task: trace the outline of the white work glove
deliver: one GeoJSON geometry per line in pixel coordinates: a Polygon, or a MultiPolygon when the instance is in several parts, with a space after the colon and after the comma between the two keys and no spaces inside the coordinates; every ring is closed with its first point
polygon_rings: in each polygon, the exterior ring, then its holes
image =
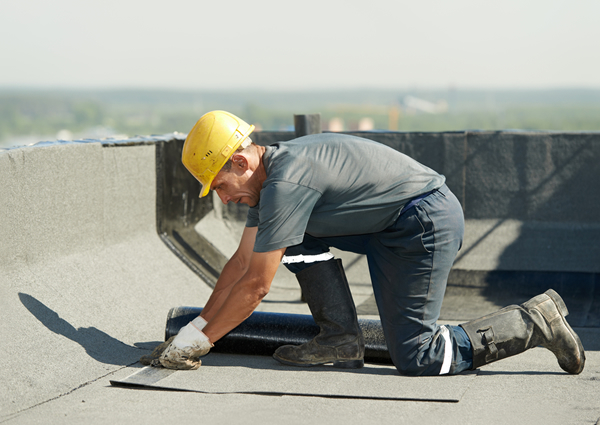
{"type": "MultiPolygon", "coordinates": [[[[160,357],[166,349],[173,341],[177,335],[174,335],[164,342],[159,345],[153,350],[151,354],[142,356],[139,361],[144,365],[149,365],[157,367],[163,367],[159,359],[160,357]]],[[[194,324],[199,328],[197,329],[202,330],[207,323],[202,317],[198,316],[194,321],[194,324]]]]}
{"type": "Polygon", "coordinates": [[[192,369],[197,369],[201,364],[199,357],[208,354],[213,345],[205,334],[201,331],[207,323],[203,318],[199,316],[182,328],[169,345],[159,357],[160,364],[165,368],[187,370],[192,369]]]}

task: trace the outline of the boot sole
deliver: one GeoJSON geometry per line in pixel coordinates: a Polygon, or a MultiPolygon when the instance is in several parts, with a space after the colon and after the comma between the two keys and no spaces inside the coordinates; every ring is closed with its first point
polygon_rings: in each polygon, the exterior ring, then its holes
{"type": "Polygon", "coordinates": [[[561,318],[563,323],[576,343],[578,347],[580,355],[580,366],[578,370],[573,372],[567,371],[569,373],[576,374],[580,374],[584,367],[586,358],[584,349],[579,337],[573,330],[568,323],[565,318],[569,314],[568,310],[564,301],[556,291],[549,289],[545,293],[554,303],[559,311],[562,317],[561,318]]]}
{"type": "Polygon", "coordinates": [[[350,369],[355,369],[362,368],[364,365],[364,360],[352,360],[348,361],[339,361],[333,362],[332,366],[337,368],[350,369]]]}
{"type": "Polygon", "coordinates": [[[350,360],[330,360],[322,362],[311,363],[307,363],[293,362],[280,358],[276,356],[273,356],[276,360],[283,364],[300,367],[310,367],[314,366],[325,365],[331,363],[333,367],[345,369],[356,369],[364,367],[364,359],[350,360]]]}

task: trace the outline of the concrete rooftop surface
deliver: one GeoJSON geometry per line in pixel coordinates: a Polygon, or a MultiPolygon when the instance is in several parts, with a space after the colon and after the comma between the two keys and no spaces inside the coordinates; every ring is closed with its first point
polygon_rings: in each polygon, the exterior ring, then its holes
{"type": "MultiPolygon", "coordinates": [[[[164,340],[165,320],[171,307],[204,305],[212,289],[187,261],[182,261],[157,230],[157,144],[171,140],[154,139],[113,145],[97,142],[54,144],[0,151],[0,326],[2,366],[0,370],[0,424],[172,424],[193,423],[216,424],[500,424],[600,424],[600,329],[593,320],[585,326],[575,326],[586,350],[586,367],[579,376],[563,373],[552,352],[540,347],[458,376],[402,377],[392,365],[367,363],[361,370],[341,370],[326,366],[303,368],[284,366],[271,357],[211,352],[197,371],[177,371],[143,367],[137,360],[164,340]]],[[[483,291],[448,292],[440,322],[456,324],[504,306],[483,291]]],[[[310,314],[293,275],[282,267],[259,311],[310,314]]],[[[194,225],[200,235],[227,258],[239,238],[240,222],[225,220],[217,208],[194,225]]],[[[377,318],[364,257],[336,252],[343,259],[360,317],[377,318]]],[[[583,306],[566,298],[572,317],[581,317],[583,306]]],[[[478,230],[490,223],[473,221],[466,227],[478,230]]],[[[588,318],[595,311],[584,311],[588,318]]]]}

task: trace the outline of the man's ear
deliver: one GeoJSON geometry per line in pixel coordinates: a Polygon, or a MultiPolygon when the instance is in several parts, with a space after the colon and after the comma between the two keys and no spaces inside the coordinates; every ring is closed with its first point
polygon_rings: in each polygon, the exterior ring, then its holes
{"type": "Polygon", "coordinates": [[[233,164],[232,168],[234,172],[239,173],[245,173],[248,168],[248,162],[247,158],[243,155],[239,154],[234,154],[231,159],[232,159],[233,164]]]}

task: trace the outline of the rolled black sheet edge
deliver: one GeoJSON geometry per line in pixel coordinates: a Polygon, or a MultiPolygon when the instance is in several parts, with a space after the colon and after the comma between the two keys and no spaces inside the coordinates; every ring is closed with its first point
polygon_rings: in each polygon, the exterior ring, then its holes
{"type": "MultiPolygon", "coordinates": [[[[262,312],[254,312],[250,317],[214,344],[212,351],[224,353],[271,356],[278,347],[289,344],[299,345],[315,337],[319,332],[319,328],[310,315],[262,312]]],[[[380,321],[371,319],[358,319],[365,339],[365,361],[370,363],[391,364],[391,359],[388,351],[380,321]]],[[[198,316],[202,312],[202,307],[173,307],[168,313],[165,332],[165,340],[177,334],[181,328],[198,316]]]]}

